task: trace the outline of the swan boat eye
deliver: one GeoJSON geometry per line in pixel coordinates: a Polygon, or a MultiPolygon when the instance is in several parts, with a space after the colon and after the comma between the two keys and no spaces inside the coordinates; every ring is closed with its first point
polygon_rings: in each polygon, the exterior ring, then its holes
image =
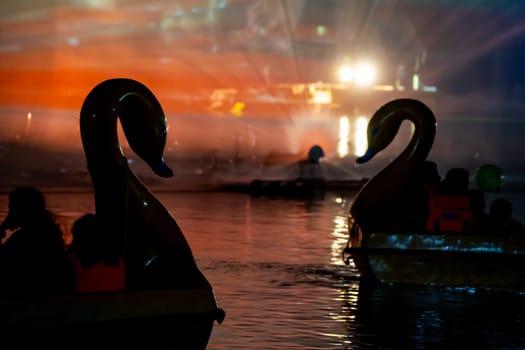
{"type": "Polygon", "coordinates": [[[380,130],[380,128],[378,127],[376,127],[371,130],[371,134],[372,138],[375,138],[379,132],[380,130]]]}
{"type": "Polygon", "coordinates": [[[144,267],[147,267],[151,265],[153,261],[157,259],[157,256],[153,256],[145,262],[144,267]]]}

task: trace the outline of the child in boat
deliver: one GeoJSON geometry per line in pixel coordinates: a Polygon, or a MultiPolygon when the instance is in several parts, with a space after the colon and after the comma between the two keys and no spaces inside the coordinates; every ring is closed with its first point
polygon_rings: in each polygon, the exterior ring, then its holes
{"type": "Polygon", "coordinates": [[[73,292],[74,276],[72,267],[67,257],[66,248],[61,229],[54,215],[47,209],[44,194],[37,188],[28,186],[16,188],[8,194],[9,211],[7,216],[0,226],[0,237],[4,237],[9,230],[11,234],[4,243],[0,245],[0,275],[2,279],[1,295],[5,297],[34,297],[46,295],[68,294],[73,292]]]}
{"type": "Polygon", "coordinates": [[[517,220],[513,217],[513,207],[511,202],[505,198],[496,198],[491,204],[489,212],[489,232],[495,235],[499,235],[512,236],[517,235],[525,237],[525,228],[522,223],[517,220]]]}
{"type": "Polygon", "coordinates": [[[485,212],[485,199],[482,191],[469,188],[470,176],[468,169],[462,168],[452,168],[447,171],[444,179],[440,182],[434,194],[430,196],[429,210],[429,217],[427,223],[427,231],[434,232],[465,233],[469,233],[484,234],[487,222],[487,216],[485,212]]]}
{"type": "Polygon", "coordinates": [[[110,245],[103,235],[102,227],[98,224],[96,214],[89,213],[84,215],[76,220],[73,224],[72,229],[72,234],[73,238],[68,250],[69,256],[76,275],[76,291],[80,293],[91,292],[96,292],[119,291],[125,289],[125,271],[123,259],[119,256],[112,253],[110,245]]]}
{"type": "Polygon", "coordinates": [[[469,192],[469,180],[470,174],[468,170],[464,168],[452,168],[447,171],[444,179],[440,183],[438,186],[438,192],[442,194],[459,195],[467,195],[469,192]]]}

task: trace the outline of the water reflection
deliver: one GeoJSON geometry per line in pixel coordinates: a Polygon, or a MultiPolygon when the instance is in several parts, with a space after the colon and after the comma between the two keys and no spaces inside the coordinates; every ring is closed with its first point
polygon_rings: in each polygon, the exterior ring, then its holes
{"type": "MultiPolygon", "coordinates": [[[[328,193],[323,200],[306,201],[214,195],[205,201],[213,207],[216,200],[225,200],[229,209],[228,219],[219,218],[227,213],[220,210],[205,220],[214,222],[213,227],[222,227],[225,221],[235,220],[237,216],[247,215],[244,226],[228,226],[229,230],[212,239],[205,251],[206,269],[217,289],[217,294],[223,306],[230,310],[231,319],[215,329],[209,349],[235,348],[270,349],[281,347],[289,349],[406,349],[475,347],[480,349],[523,346],[525,342],[522,325],[525,314],[525,297],[521,295],[496,294],[429,287],[403,287],[369,284],[360,281],[355,266],[345,266],[340,256],[347,238],[346,215],[353,196],[328,193]],[[249,252],[240,263],[236,256],[236,250],[241,247],[249,252]],[[236,232],[249,232],[250,240],[238,240],[236,232]],[[216,248],[224,240],[228,241],[228,253],[216,248]],[[219,263],[210,254],[222,256],[219,263]],[[242,203],[243,211],[238,210],[237,205],[242,203]]],[[[198,208],[191,205],[186,197],[185,206],[190,213],[198,208]]],[[[185,215],[185,225],[195,221],[185,215]]]]}
{"type": "MultiPolygon", "coordinates": [[[[481,292],[474,294],[462,290],[432,287],[380,285],[366,285],[360,284],[355,319],[348,323],[348,331],[359,335],[361,344],[373,344],[380,347],[406,349],[451,348],[475,348],[479,349],[498,348],[512,348],[524,345],[524,340],[522,320],[525,315],[525,300],[522,295],[481,292]]],[[[355,305],[354,299],[350,297],[345,304],[351,306],[355,305]]]]}

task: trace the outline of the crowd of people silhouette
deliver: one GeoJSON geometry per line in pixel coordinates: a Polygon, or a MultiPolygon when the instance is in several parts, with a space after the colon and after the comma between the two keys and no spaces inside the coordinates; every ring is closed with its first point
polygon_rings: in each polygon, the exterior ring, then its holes
{"type": "Polygon", "coordinates": [[[423,174],[423,186],[426,197],[429,201],[425,215],[427,219],[426,231],[447,231],[460,232],[484,235],[525,235],[525,229],[522,223],[513,217],[513,207],[509,199],[501,197],[494,199],[488,213],[485,194],[481,189],[470,187],[470,173],[466,168],[454,167],[449,169],[442,180],[439,174],[437,164],[432,161],[426,161],[423,174]]]}

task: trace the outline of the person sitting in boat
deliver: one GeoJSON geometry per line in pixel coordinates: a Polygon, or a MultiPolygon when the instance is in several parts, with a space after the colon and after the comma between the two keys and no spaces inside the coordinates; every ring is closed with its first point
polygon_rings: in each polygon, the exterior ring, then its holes
{"type": "Polygon", "coordinates": [[[111,252],[111,243],[106,240],[104,236],[95,214],[89,213],[79,218],[73,223],[72,230],[73,239],[68,249],[68,253],[76,275],[76,292],[82,293],[89,292],[95,292],[118,291],[125,289],[125,271],[123,258],[111,252]]]}
{"type": "Polygon", "coordinates": [[[0,294],[5,297],[34,297],[46,295],[68,294],[73,292],[74,282],[74,273],[68,258],[62,230],[56,219],[56,216],[47,209],[44,195],[38,188],[30,187],[17,187],[8,194],[8,204],[9,210],[6,218],[0,225],[0,237],[4,237],[9,230],[10,235],[0,247],[0,275],[2,279],[2,288],[0,288],[0,294]]]}
{"type": "Polygon", "coordinates": [[[469,187],[469,171],[464,168],[452,168],[447,171],[444,179],[440,183],[437,188],[436,192],[429,196],[429,214],[426,226],[427,231],[434,232],[448,232],[463,233],[472,231],[472,221],[473,221],[471,193],[469,187]]]}
{"type": "Polygon", "coordinates": [[[298,161],[299,167],[299,179],[321,179],[322,177],[319,171],[320,159],[325,156],[324,150],[318,145],[313,145],[309,150],[307,158],[298,161]]]}
{"type": "Polygon", "coordinates": [[[458,195],[467,195],[469,192],[469,180],[470,174],[468,170],[464,168],[459,168],[455,167],[448,170],[446,174],[444,179],[440,182],[437,189],[439,193],[443,194],[458,195]]]}
{"type": "Polygon", "coordinates": [[[507,198],[496,198],[491,204],[489,212],[489,232],[495,235],[503,235],[512,236],[514,235],[525,236],[525,228],[523,224],[513,217],[513,205],[507,198]]]}
{"type": "Polygon", "coordinates": [[[414,176],[414,181],[418,184],[414,188],[414,193],[409,197],[412,197],[413,203],[409,220],[412,224],[412,228],[417,231],[425,230],[427,219],[429,215],[429,196],[436,191],[441,179],[438,169],[437,163],[433,161],[427,160],[421,164],[414,176]]]}
{"type": "Polygon", "coordinates": [[[422,164],[422,171],[423,189],[427,192],[432,192],[436,191],[441,181],[441,176],[438,169],[437,163],[433,161],[427,160],[422,164]]]}
{"type": "Polygon", "coordinates": [[[490,220],[489,215],[486,211],[486,204],[485,193],[478,189],[473,189],[469,191],[470,196],[472,215],[472,225],[471,229],[473,233],[478,234],[484,235],[489,234],[489,224],[490,220]]]}

